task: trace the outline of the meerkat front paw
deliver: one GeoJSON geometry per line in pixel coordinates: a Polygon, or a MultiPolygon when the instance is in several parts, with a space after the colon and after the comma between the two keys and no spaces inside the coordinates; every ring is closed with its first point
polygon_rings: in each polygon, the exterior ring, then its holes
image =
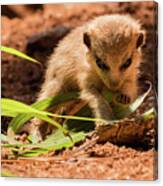
{"type": "Polygon", "coordinates": [[[128,95],[120,93],[116,96],[116,101],[119,103],[123,104],[127,104],[131,103],[131,99],[128,95]]]}
{"type": "Polygon", "coordinates": [[[21,132],[25,132],[31,135],[32,139],[33,142],[37,142],[42,141],[45,136],[47,129],[47,124],[36,118],[33,119],[26,124],[21,130],[21,132]]]}

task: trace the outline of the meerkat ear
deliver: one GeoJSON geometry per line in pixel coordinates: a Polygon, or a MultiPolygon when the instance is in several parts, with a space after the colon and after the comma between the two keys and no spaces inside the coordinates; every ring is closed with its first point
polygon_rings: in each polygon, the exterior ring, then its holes
{"type": "Polygon", "coordinates": [[[145,33],[146,32],[142,31],[138,33],[137,41],[136,46],[136,48],[142,47],[145,43],[145,33]]]}
{"type": "Polygon", "coordinates": [[[86,33],[84,33],[83,38],[84,43],[90,50],[91,46],[91,40],[89,35],[86,31],[86,33]]]}

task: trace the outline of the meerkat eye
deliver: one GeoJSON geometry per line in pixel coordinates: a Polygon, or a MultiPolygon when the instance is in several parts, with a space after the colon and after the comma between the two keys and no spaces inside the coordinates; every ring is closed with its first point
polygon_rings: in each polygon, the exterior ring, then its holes
{"type": "Polygon", "coordinates": [[[96,63],[99,68],[103,70],[109,70],[109,68],[105,63],[104,64],[100,58],[96,57],[96,63]]]}
{"type": "Polygon", "coordinates": [[[124,70],[128,68],[131,64],[132,62],[132,58],[129,58],[120,68],[120,70],[124,70]]]}

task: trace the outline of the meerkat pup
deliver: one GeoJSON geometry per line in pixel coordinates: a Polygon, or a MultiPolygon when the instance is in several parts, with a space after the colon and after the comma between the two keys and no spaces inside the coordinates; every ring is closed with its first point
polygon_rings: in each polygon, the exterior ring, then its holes
{"type": "MultiPolygon", "coordinates": [[[[80,93],[80,98],[88,103],[93,112],[95,117],[104,119],[106,121],[111,119],[112,115],[109,103],[105,100],[101,94],[102,89],[105,87],[111,91],[117,93],[117,99],[123,103],[130,103],[137,97],[137,84],[138,68],[141,61],[141,48],[145,40],[145,34],[141,27],[140,23],[136,20],[127,15],[103,15],[105,16],[100,16],[80,27],[76,28],[61,41],[55,51],[51,56],[46,70],[45,79],[38,97],[38,100],[42,100],[50,96],[54,96],[62,92],[79,89],[80,93]]],[[[42,122],[38,119],[34,119],[32,124],[39,128],[42,122]]],[[[96,123],[97,126],[100,123],[96,123]]]]}

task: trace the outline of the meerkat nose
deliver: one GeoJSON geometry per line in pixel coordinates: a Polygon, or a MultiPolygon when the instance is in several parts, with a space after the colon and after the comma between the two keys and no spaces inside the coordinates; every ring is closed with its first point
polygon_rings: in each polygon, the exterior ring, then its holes
{"type": "Polygon", "coordinates": [[[118,80],[110,80],[110,86],[114,88],[116,88],[118,86],[119,82],[118,80]]]}

